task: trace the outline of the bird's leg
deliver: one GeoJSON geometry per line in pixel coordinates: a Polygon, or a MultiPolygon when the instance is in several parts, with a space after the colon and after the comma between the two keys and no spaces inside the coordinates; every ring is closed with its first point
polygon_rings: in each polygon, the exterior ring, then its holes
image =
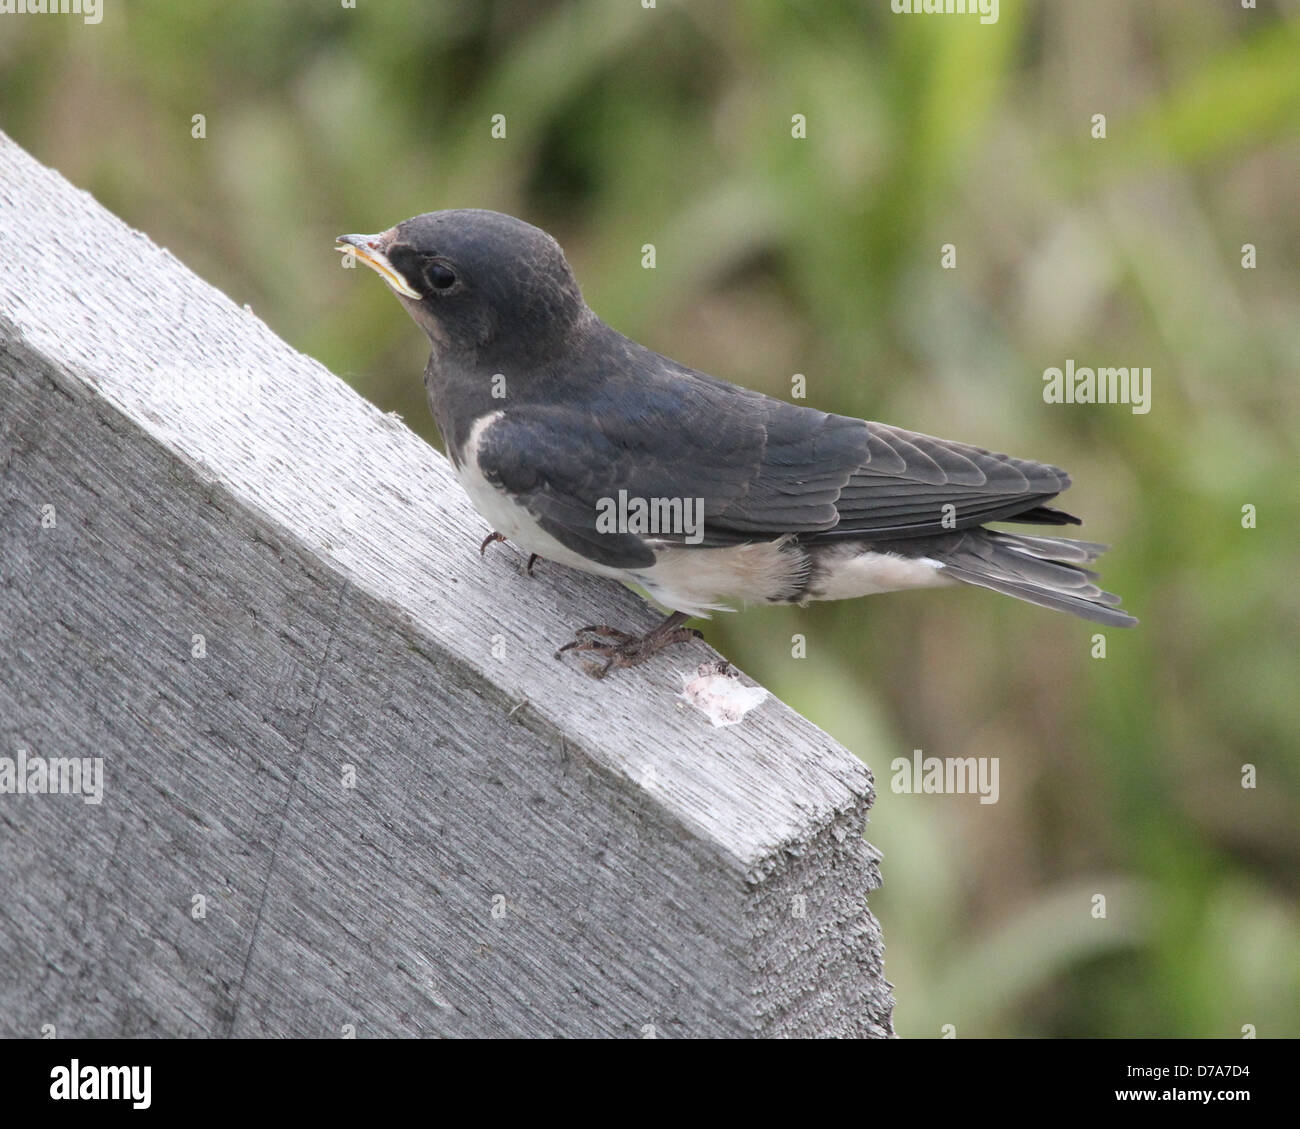
{"type": "MultiPolygon", "coordinates": [[[[507,542],[507,538],[499,532],[493,531],[483,541],[480,546],[480,555],[484,557],[487,547],[494,542],[507,542]]],[[[526,566],[526,572],[529,577],[534,576],[533,569],[534,565],[538,560],[542,559],[539,554],[531,553],[526,566]]]]}
{"type": "Polygon", "coordinates": [[[611,670],[638,665],[668,646],[701,638],[701,631],[682,626],[689,617],[686,613],[674,612],[644,636],[639,636],[605,625],[592,625],[578,629],[575,639],[555,651],[555,657],[560,658],[564,652],[571,650],[591,653],[605,660],[602,664],[584,662],[584,667],[593,677],[602,678],[611,670]]]}

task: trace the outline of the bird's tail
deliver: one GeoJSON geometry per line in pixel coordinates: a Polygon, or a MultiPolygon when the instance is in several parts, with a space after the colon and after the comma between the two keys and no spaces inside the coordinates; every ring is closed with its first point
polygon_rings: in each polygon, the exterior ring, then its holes
{"type": "Polygon", "coordinates": [[[1108,626],[1127,627],[1136,625],[1138,620],[1119,609],[1120,597],[1102,590],[1097,584],[1098,574],[1085,567],[1108,548],[1104,544],[1054,537],[1041,537],[980,528],[962,532],[948,547],[928,554],[944,564],[944,574],[964,582],[990,589],[1045,607],[1062,611],[1108,626]]]}

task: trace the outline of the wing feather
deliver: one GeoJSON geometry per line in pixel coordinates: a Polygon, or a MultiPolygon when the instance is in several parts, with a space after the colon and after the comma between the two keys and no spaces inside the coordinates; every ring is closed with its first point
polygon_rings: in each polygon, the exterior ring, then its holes
{"type": "Polygon", "coordinates": [[[597,530],[597,504],[624,489],[630,498],[703,500],[704,547],[793,535],[801,541],[920,537],[1022,516],[1031,522],[1075,520],[1041,505],[1069,486],[1068,474],[1056,467],[1013,457],[966,444],[786,403],[694,372],[629,342],[619,351],[630,362],[573,384],[577,392],[543,404],[509,405],[483,436],[477,458],[487,478],[522,502],[549,533],[574,550],[614,567],[639,568],[654,562],[654,543],[685,543],[683,534],[613,534],[597,530]]]}

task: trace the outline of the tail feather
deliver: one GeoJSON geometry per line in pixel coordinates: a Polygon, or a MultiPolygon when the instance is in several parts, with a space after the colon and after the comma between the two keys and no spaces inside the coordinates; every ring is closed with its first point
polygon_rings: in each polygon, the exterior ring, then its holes
{"type": "Polygon", "coordinates": [[[1075,564],[1093,561],[1110,548],[1107,544],[1056,537],[1046,537],[1017,533],[1011,534],[1000,531],[986,530],[987,535],[1008,541],[1008,547],[1043,559],[1060,561],[1075,564]]]}
{"type": "Polygon", "coordinates": [[[954,541],[929,555],[943,564],[945,573],[953,578],[1109,626],[1135,626],[1138,620],[1119,609],[1121,597],[1103,590],[1095,583],[1098,574],[1079,565],[1096,559],[1106,547],[1098,543],[1025,535],[982,529],[961,532],[954,541]]]}

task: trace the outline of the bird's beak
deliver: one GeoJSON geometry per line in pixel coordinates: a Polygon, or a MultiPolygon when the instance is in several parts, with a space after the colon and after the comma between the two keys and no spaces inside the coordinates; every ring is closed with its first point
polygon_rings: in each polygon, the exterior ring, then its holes
{"type": "Polygon", "coordinates": [[[381,275],[393,290],[400,295],[419,301],[423,296],[411,287],[389,261],[385,253],[390,232],[374,235],[346,234],[336,238],[336,250],[345,254],[351,254],[381,275]]]}

